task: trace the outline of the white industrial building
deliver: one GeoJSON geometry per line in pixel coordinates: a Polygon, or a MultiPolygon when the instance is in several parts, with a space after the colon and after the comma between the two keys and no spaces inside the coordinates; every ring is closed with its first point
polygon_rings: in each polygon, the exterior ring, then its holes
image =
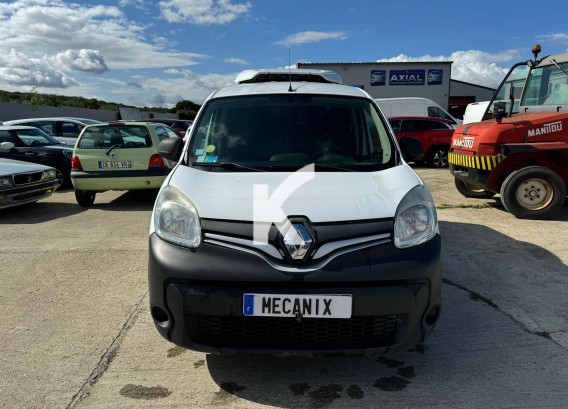
{"type": "Polygon", "coordinates": [[[451,61],[425,61],[423,62],[373,62],[351,63],[298,63],[298,68],[309,69],[323,69],[335,71],[341,76],[344,84],[362,88],[375,98],[418,97],[428,98],[434,101],[447,110],[456,118],[462,118],[466,107],[468,103],[492,99],[494,89],[451,79],[451,61]]]}

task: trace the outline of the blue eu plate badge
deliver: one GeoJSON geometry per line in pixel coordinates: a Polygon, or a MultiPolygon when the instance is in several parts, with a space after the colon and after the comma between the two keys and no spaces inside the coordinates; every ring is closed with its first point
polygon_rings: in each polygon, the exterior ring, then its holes
{"type": "Polygon", "coordinates": [[[254,314],[254,295],[252,294],[244,294],[243,313],[243,315],[248,316],[253,316],[254,314]]]}

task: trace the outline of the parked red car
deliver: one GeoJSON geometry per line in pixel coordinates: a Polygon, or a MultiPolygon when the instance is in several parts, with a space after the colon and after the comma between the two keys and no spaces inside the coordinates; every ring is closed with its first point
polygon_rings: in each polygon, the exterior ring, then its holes
{"type": "Polygon", "coordinates": [[[430,117],[402,117],[390,117],[388,119],[395,133],[397,140],[403,137],[412,137],[418,139],[422,143],[424,151],[424,155],[415,162],[424,162],[429,166],[440,168],[448,167],[448,153],[450,146],[451,140],[454,130],[450,121],[438,118],[430,117]]]}

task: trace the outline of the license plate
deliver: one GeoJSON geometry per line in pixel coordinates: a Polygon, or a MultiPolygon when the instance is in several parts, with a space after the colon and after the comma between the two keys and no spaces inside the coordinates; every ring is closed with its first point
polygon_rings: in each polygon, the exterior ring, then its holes
{"type": "Polygon", "coordinates": [[[100,169],[107,168],[131,168],[131,161],[99,161],[98,163],[100,169]]]}
{"type": "Polygon", "coordinates": [[[309,295],[287,294],[252,294],[248,293],[243,295],[243,315],[248,316],[289,317],[316,318],[350,318],[352,313],[352,295],[348,294],[336,295],[309,295]]]}

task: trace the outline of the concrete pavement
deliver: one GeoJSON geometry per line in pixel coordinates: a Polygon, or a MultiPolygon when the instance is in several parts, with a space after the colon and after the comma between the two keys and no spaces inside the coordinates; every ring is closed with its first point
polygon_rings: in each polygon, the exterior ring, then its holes
{"type": "Polygon", "coordinates": [[[75,202],[72,191],[64,191],[34,205],[0,212],[0,350],[0,408],[98,408],[181,407],[378,408],[422,407],[427,408],[568,408],[568,249],[568,206],[555,220],[539,221],[517,220],[493,200],[464,199],[455,189],[448,170],[418,169],[433,192],[438,211],[443,242],[444,262],[443,315],[432,337],[419,350],[385,357],[294,359],[220,357],[181,349],[161,338],[153,327],[148,310],[146,273],[148,227],[155,192],[110,192],[98,195],[94,207],[84,211],[75,202]]]}

